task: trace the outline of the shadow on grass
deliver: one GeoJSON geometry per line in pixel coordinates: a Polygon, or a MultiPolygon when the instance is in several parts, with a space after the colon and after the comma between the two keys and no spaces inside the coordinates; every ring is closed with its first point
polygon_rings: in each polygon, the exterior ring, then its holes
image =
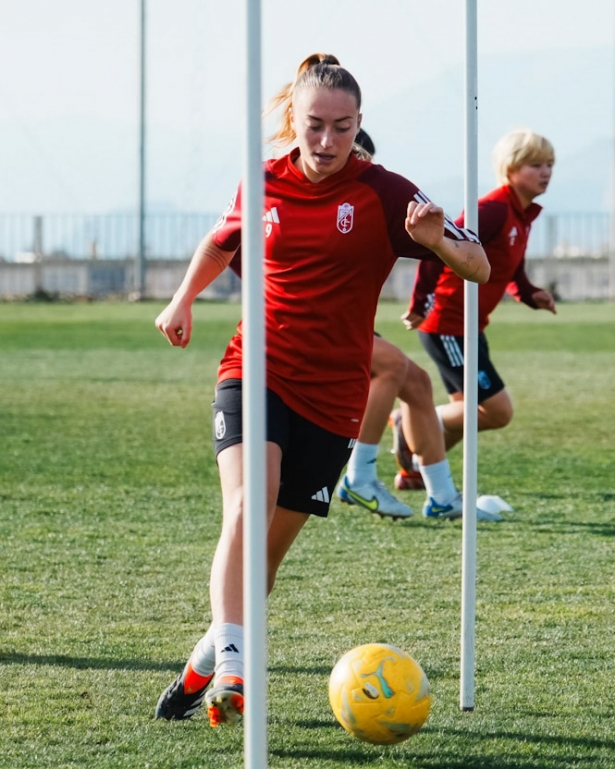
{"type": "Polygon", "coordinates": [[[318,719],[300,720],[292,723],[296,726],[308,730],[335,729],[336,731],[340,729],[340,726],[331,718],[329,719],[318,719]]]}
{"type": "Polygon", "coordinates": [[[501,740],[509,740],[524,743],[547,744],[573,746],[588,749],[599,749],[609,751],[615,751],[615,739],[606,740],[589,737],[575,737],[569,734],[547,734],[541,733],[531,734],[507,731],[483,731],[469,732],[465,729],[447,728],[430,729],[424,726],[423,732],[433,731],[439,734],[459,737],[468,740],[482,741],[486,739],[501,740]]]}
{"type": "Polygon", "coordinates": [[[574,527],[585,531],[589,531],[589,533],[605,537],[611,537],[615,536],[615,523],[575,523],[574,527]]]}
{"type": "MultiPolygon", "coordinates": [[[[446,754],[442,751],[426,754],[420,754],[426,749],[419,743],[404,743],[402,750],[407,750],[413,767],[428,769],[562,769],[584,766],[587,761],[590,765],[596,762],[596,756],[588,756],[589,751],[601,750],[610,755],[615,748],[615,741],[581,737],[575,738],[568,735],[532,735],[507,731],[471,732],[462,729],[446,728],[430,729],[428,725],[422,730],[422,734],[446,735],[459,738],[461,743],[459,755],[452,755],[449,747],[446,754]],[[566,746],[569,755],[536,756],[532,758],[521,757],[514,749],[515,743],[522,744],[532,743],[542,745],[566,746]],[[483,756],[468,756],[467,752],[472,743],[477,744],[491,739],[498,744],[505,740],[513,743],[503,750],[509,755],[483,756]],[[412,744],[422,749],[418,752],[412,752],[412,744]],[[571,755],[570,748],[578,750],[571,755]]],[[[270,748],[271,755],[282,758],[321,760],[346,766],[366,766],[380,764],[388,753],[396,755],[401,746],[383,746],[362,744],[362,748],[351,745],[347,748],[325,748],[321,749],[299,748],[270,748]]],[[[298,721],[295,726],[309,730],[327,730],[333,732],[341,731],[341,727],[334,721],[322,719],[298,721]]]]}
{"type": "MultiPolygon", "coordinates": [[[[338,764],[342,766],[379,766],[387,755],[399,757],[399,749],[406,751],[412,766],[419,769],[563,769],[593,765],[597,757],[588,755],[585,751],[598,748],[609,752],[615,746],[613,742],[588,739],[571,739],[567,736],[556,737],[534,736],[506,733],[483,733],[469,734],[460,730],[443,730],[450,734],[458,734],[466,743],[466,748],[460,746],[459,753],[452,755],[449,747],[446,754],[442,751],[424,754],[424,745],[420,751],[412,751],[412,742],[400,746],[372,746],[365,744],[363,748],[315,749],[304,748],[270,749],[271,755],[281,758],[303,759],[338,764]],[[520,743],[534,742],[542,744],[554,743],[582,749],[582,753],[548,756],[542,755],[531,758],[521,757],[511,745],[506,751],[509,755],[467,756],[467,740],[483,741],[490,738],[495,740],[510,739],[520,743]]],[[[330,727],[329,723],[314,721],[313,725],[308,724],[306,728],[319,729],[330,727]]],[[[306,723],[300,723],[304,728],[306,723]]]]}
{"type": "Polygon", "coordinates": [[[300,666],[274,665],[268,667],[269,672],[272,673],[284,675],[302,674],[317,675],[324,675],[329,676],[331,672],[331,665],[322,664],[324,665],[300,666]]]}
{"type": "Polygon", "coordinates": [[[75,657],[64,655],[31,655],[20,653],[0,653],[0,665],[31,665],[69,667],[76,669],[107,669],[122,670],[181,671],[185,663],[167,661],[159,662],[137,659],[122,659],[75,657]]]}
{"type": "MultiPolygon", "coordinates": [[[[573,746],[588,749],[598,750],[615,751],[615,740],[606,740],[589,737],[574,737],[568,734],[555,735],[533,734],[505,731],[477,731],[471,732],[467,730],[443,727],[431,728],[427,725],[421,730],[421,734],[447,735],[460,738],[466,741],[476,741],[493,740],[497,741],[506,740],[523,743],[547,744],[573,746]]],[[[333,719],[312,719],[294,722],[296,726],[309,730],[333,729],[337,731],[342,728],[333,719]]]]}
{"type": "MultiPolygon", "coordinates": [[[[165,661],[157,662],[140,659],[121,659],[82,657],[74,657],[66,655],[46,655],[28,654],[16,652],[0,652],[0,665],[27,665],[67,667],[75,669],[126,670],[168,671],[178,673],[183,669],[186,661],[165,661]]],[[[331,672],[331,665],[324,664],[308,666],[270,665],[268,669],[269,674],[285,675],[320,675],[328,677],[331,672]]],[[[439,670],[431,669],[427,671],[431,680],[445,676],[439,670]]]]}
{"type": "Polygon", "coordinates": [[[575,521],[563,522],[553,519],[541,522],[536,525],[536,532],[552,532],[560,534],[582,534],[587,533],[603,537],[615,537],[615,523],[607,523],[577,522],[575,521]]]}
{"type": "MultiPolygon", "coordinates": [[[[287,675],[320,675],[328,677],[331,675],[332,665],[322,664],[323,665],[301,666],[275,665],[268,666],[268,672],[274,674],[286,676],[287,675]]],[[[432,668],[424,669],[430,680],[446,678],[451,678],[456,680],[454,675],[450,674],[447,670],[432,668]]]]}
{"type": "Polygon", "coordinates": [[[329,749],[318,750],[306,749],[291,749],[274,749],[270,750],[270,754],[279,758],[305,759],[309,761],[314,761],[319,760],[334,763],[338,763],[342,766],[347,767],[355,767],[365,765],[374,765],[380,762],[379,757],[357,749],[342,749],[337,751],[329,749]]]}
{"type": "MultiPolygon", "coordinates": [[[[502,756],[477,756],[457,755],[443,755],[441,751],[428,755],[418,755],[408,748],[407,764],[417,769],[562,769],[585,766],[584,758],[580,756],[555,757],[551,758],[539,757],[535,759],[521,759],[518,755],[502,756]]],[[[316,750],[306,749],[271,749],[270,754],[279,758],[306,759],[306,761],[324,761],[346,767],[371,766],[381,766],[390,750],[395,757],[400,757],[396,747],[390,748],[386,746],[367,746],[363,749],[316,750]]]]}

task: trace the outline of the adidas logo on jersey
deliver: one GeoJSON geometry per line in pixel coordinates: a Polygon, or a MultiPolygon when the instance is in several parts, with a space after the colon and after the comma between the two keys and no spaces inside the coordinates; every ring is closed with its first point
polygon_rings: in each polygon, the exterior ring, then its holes
{"type": "Polygon", "coordinates": [[[329,504],[330,500],[330,495],[327,487],[323,487],[322,489],[317,492],[313,495],[312,495],[311,499],[325,503],[329,504]]]}
{"type": "Polygon", "coordinates": [[[273,233],[273,224],[280,224],[280,221],[277,209],[276,207],[272,207],[271,209],[267,211],[263,217],[263,221],[266,222],[265,233],[265,237],[267,238],[273,233]]]}
{"type": "Polygon", "coordinates": [[[516,226],[513,226],[508,235],[510,240],[510,246],[514,245],[518,232],[516,226]]]}
{"type": "Polygon", "coordinates": [[[277,209],[276,207],[272,207],[271,209],[266,212],[263,218],[263,221],[273,223],[279,224],[280,222],[277,209]]]}

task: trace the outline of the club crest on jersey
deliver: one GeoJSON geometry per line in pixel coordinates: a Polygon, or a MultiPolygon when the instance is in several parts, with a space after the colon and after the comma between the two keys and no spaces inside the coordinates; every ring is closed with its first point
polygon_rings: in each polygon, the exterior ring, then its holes
{"type": "Polygon", "coordinates": [[[345,234],[351,231],[353,227],[354,217],[354,207],[348,203],[344,203],[338,207],[337,224],[337,228],[341,233],[345,234]]]}

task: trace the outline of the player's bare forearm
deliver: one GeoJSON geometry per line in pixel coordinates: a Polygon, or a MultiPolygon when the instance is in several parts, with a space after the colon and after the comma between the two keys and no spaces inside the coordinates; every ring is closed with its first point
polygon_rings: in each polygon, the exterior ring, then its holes
{"type": "Polygon", "coordinates": [[[480,244],[468,241],[456,241],[449,238],[442,238],[440,244],[432,249],[439,257],[446,264],[460,277],[466,280],[482,284],[488,281],[490,274],[490,265],[484,250],[480,244]]]}
{"type": "Polygon", "coordinates": [[[423,203],[412,201],[408,204],[405,226],[407,231],[414,240],[430,249],[461,278],[474,282],[481,283],[487,282],[490,274],[490,266],[483,248],[479,243],[467,241],[459,241],[444,237],[445,216],[442,208],[430,201],[423,203]]]}
{"type": "Polygon", "coordinates": [[[225,251],[216,246],[210,234],[201,241],[194,254],[182,283],[170,302],[157,318],[154,324],[173,346],[186,347],[190,342],[192,327],[192,305],[196,297],[205,288],[222,272],[231,260],[234,252],[225,251]]]}
{"type": "Polygon", "coordinates": [[[174,300],[192,303],[200,293],[218,277],[228,265],[233,257],[234,251],[225,251],[214,243],[212,235],[208,234],[203,239],[195,251],[183,281],[174,296],[174,300]]]}

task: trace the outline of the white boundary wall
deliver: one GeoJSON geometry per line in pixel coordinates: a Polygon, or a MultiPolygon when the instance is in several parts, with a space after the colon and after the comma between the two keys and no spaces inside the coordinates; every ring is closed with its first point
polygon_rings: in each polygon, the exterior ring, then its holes
{"type": "MultiPolygon", "coordinates": [[[[46,258],[41,261],[30,263],[0,262],[0,300],[26,298],[39,290],[64,296],[86,296],[97,298],[130,294],[134,289],[134,260],[86,260],[46,258]]],[[[560,298],[568,301],[601,300],[609,299],[609,260],[605,257],[594,258],[590,257],[558,258],[549,257],[526,260],[528,274],[535,285],[555,290],[560,298]]],[[[149,260],[146,275],[146,297],[153,299],[169,300],[183,278],[188,264],[188,260],[149,260]]],[[[412,290],[417,263],[413,260],[399,260],[383,288],[382,298],[408,301],[412,290]]],[[[240,280],[228,269],[200,297],[211,299],[240,299],[240,280]]]]}

